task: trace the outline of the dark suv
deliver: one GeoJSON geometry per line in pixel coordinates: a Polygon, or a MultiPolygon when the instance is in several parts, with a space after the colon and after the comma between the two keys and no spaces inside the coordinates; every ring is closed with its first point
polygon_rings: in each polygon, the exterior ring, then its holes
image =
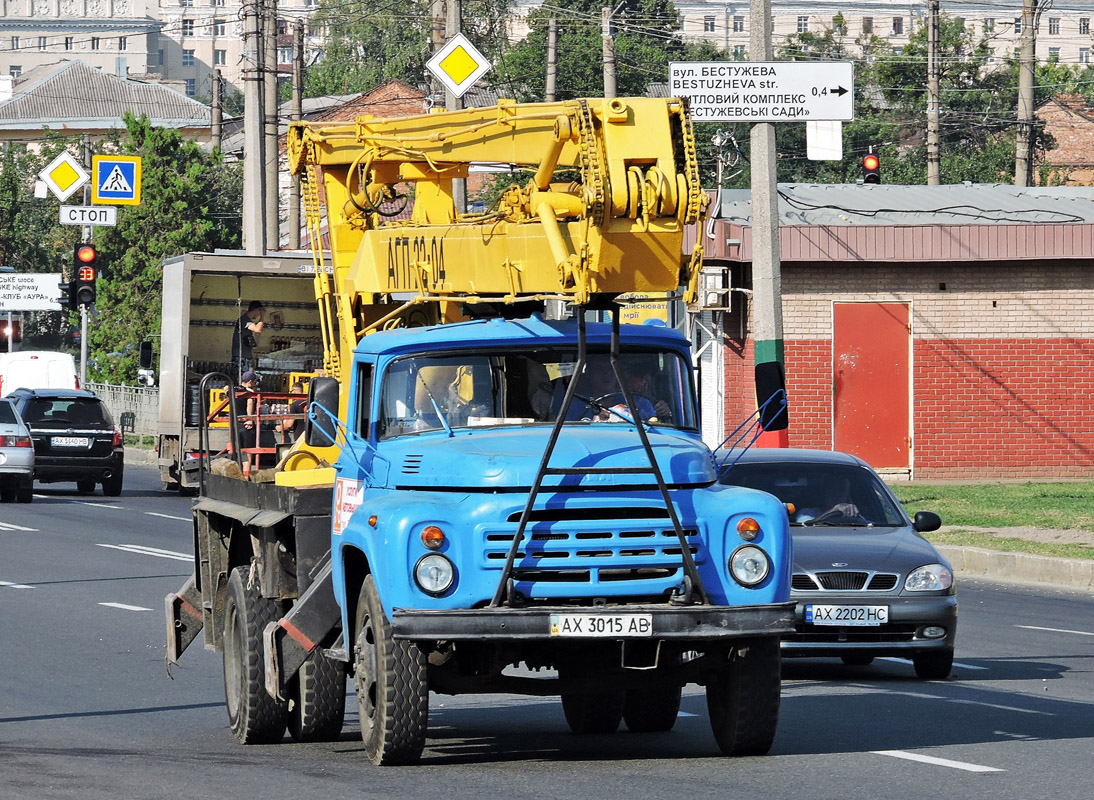
{"type": "Polygon", "coordinates": [[[119,496],[122,490],[124,463],[123,437],[102,400],[94,392],[65,389],[20,389],[8,393],[7,398],[14,402],[32,437],[35,453],[34,478],[40,482],[75,481],[79,492],[87,494],[94,491],[96,483],[101,483],[105,496],[119,496]]]}

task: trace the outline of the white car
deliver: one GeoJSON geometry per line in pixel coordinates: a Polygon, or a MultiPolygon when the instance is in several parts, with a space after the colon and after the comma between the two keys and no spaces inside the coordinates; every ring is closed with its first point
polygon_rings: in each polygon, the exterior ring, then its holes
{"type": "Polygon", "coordinates": [[[14,500],[23,503],[31,503],[33,498],[34,448],[29,430],[20,417],[13,403],[6,399],[0,399],[0,502],[10,502],[14,500]]]}

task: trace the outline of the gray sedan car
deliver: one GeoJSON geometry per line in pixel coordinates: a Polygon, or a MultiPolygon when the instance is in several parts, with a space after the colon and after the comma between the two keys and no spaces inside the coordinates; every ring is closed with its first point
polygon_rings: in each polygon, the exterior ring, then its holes
{"type": "Polygon", "coordinates": [[[34,449],[30,432],[20,417],[13,403],[6,399],[0,399],[0,502],[9,502],[16,500],[22,503],[30,503],[33,499],[34,449]]]}
{"type": "Polygon", "coordinates": [[[766,491],[787,505],[794,548],[794,561],[791,599],[797,601],[795,634],[782,640],[783,657],[839,657],[848,665],[869,665],[875,657],[910,658],[918,677],[929,680],[944,680],[951,673],[957,626],[957,603],[952,567],[921,534],[941,527],[938,514],[921,510],[912,520],[876,472],[859,458],[839,452],[798,449],[750,449],[739,457],[736,451],[720,451],[718,461],[723,464],[722,482],[766,491]]]}

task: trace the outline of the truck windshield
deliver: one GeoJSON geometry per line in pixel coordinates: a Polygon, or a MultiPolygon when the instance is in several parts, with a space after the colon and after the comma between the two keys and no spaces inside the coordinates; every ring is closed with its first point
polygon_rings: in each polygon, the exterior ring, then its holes
{"type": "MultiPolygon", "coordinates": [[[[432,430],[504,425],[551,424],[563,413],[564,392],[576,366],[577,350],[544,349],[512,350],[503,353],[482,351],[411,356],[394,361],[385,374],[381,391],[378,430],[380,439],[432,430]]],[[[674,351],[632,350],[621,353],[620,365],[642,421],[661,426],[693,430],[698,426],[689,363],[674,351]]],[[[577,376],[576,395],[564,418],[575,424],[629,421],[626,402],[606,352],[589,351],[583,374],[577,376]]]]}

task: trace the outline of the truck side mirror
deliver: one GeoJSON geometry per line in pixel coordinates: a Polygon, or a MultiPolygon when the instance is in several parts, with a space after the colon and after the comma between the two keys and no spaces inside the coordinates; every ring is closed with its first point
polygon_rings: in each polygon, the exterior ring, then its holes
{"type": "Polygon", "coordinates": [[[337,421],[327,412],[336,413],[339,403],[339,384],[337,380],[327,377],[318,377],[311,379],[308,396],[308,414],[305,427],[305,440],[307,445],[314,447],[328,447],[335,444],[337,435],[337,421]]]}
{"type": "Polygon", "coordinates": [[[788,427],[789,421],[784,369],[782,363],[777,361],[761,362],[755,366],[755,382],[757,401],[760,412],[760,423],[763,431],[781,431],[788,427]]]}
{"type": "Polygon", "coordinates": [[[153,368],[154,354],[152,340],[143,340],[139,346],[139,368],[149,370],[153,368]]]}

